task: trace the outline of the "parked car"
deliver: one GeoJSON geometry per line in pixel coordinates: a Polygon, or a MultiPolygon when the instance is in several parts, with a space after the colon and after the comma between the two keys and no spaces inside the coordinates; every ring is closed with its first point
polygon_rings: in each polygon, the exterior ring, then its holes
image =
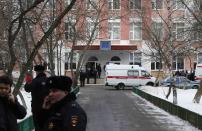
{"type": "Polygon", "coordinates": [[[198,89],[199,87],[199,81],[192,81],[183,76],[176,76],[171,79],[171,77],[168,77],[164,79],[161,81],[160,80],[160,85],[163,86],[170,86],[173,79],[174,83],[174,84],[177,88],[186,89],[198,89]]]}

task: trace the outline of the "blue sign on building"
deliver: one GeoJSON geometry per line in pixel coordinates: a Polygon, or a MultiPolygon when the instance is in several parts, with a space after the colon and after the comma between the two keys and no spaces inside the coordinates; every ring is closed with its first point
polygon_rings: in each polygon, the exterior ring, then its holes
{"type": "Polygon", "coordinates": [[[100,50],[111,50],[111,41],[100,41],[100,50]]]}

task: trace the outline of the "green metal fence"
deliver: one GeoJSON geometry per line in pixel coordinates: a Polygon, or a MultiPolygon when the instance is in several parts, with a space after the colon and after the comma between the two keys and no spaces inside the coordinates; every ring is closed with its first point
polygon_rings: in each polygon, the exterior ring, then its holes
{"type": "Polygon", "coordinates": [[[141,90],[136,87],[133,87],[133,92],[140,96],[149,101],[155,105],[170,113],[179,117],[184,120],[188,121],[190,123],[194,126],[200,129],[202,129],[202,116],[196,113],[181,107],[177,105],[172,104],[172,103],[157,97],[151,95],[141,90]]]}

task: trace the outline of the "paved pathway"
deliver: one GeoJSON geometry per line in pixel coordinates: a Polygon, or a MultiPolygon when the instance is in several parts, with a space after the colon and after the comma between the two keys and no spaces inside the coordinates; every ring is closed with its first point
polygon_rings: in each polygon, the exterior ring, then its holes
{"type": "Polygon", "coordinates": [[[86,111],[88,116],[88,120],[87,131],[198,131],[196,129],[186,122],[178,119],[177,117],[172,116],[149,103],[138,96],[134,95],[131,90],[116,90],[113,88],[104,89],[104,86],[100,85],[89,85],[80,89],[80,93],[78,97],[78,101],[86,111]]]}

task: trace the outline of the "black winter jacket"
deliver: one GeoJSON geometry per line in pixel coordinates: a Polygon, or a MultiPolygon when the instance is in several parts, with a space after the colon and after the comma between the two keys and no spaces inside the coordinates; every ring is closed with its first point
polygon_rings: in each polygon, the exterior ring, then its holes
{"type": "Polygon", "coordinates": [[[60,101],[51,107],[50,112],[50,114],[47,122],[46,123],[44,128],[43,131],[86,131],[87,117],[85,112],[75,100],[74,102],[75,97],[71,94],[70,94],[64,98],[60,101]]]}
{"type": "Polygon", "coordinates": [[[16,100],[15,103],[10,102],[7,98],[0,97],[0,131],[18,131],[17,119],[23,119],[26,115],[26,109],[21,105],[19,103],[16,98],[16,100]]]}
{"type": "Polygon", "coordinates": [[[32,108],[33,117],[34,121],[34,123],[40,126],[40,127],[43,126],[44,122],[45,121],[47,116],[43,109],[42,108],[43,101],[46,95],[47,97],[49,90],[46,86],[45,83],[47,78],[45,73],[40,73],[36,76],[37,77],[33,79],[31,83],[26,83],[24,87],[25,91],[27,92],[31,92],[32,100],[31,104],[32,108]]]}

